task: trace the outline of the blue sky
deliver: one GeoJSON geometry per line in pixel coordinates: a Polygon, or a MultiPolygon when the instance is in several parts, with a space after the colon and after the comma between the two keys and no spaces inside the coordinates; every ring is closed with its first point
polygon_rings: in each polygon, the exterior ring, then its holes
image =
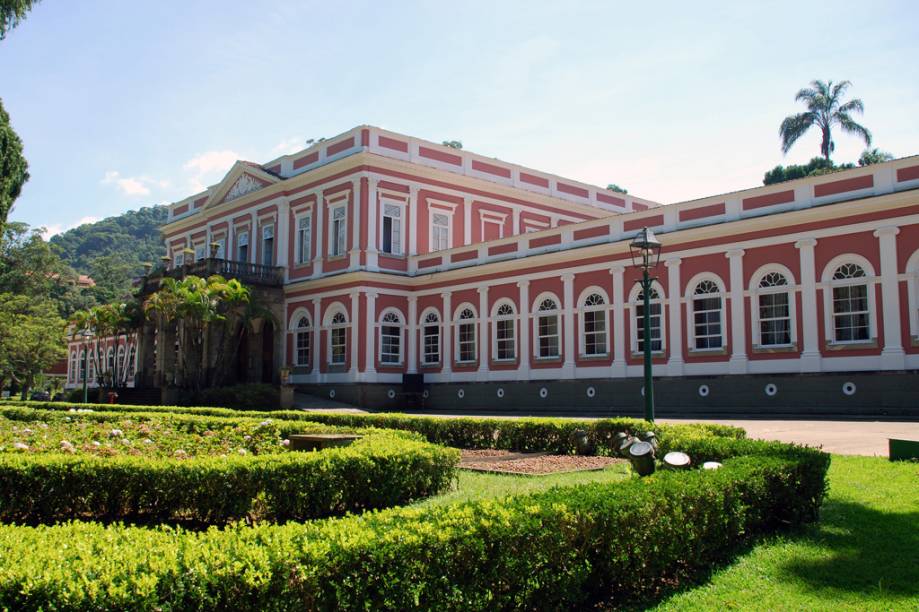
{"type": "MultiPolygon", "coordinates": [[[[849,79],[867,107],[861,122],[874,132],[876,145],[901,157],[919,153],[919,6],[913,2],[836,3],[748,3],[480,2],[141,2],[44,0],[0,45],[0,95],[25,146],[32,176],[10,217],[55,231],[145,205],[177,200],[219,180],[236,157],[262,162],[299,148],[308,137],[332,136],[363,122],[437,141],[458,138],[469,150],[592,183],[616,182],[639,196],[666,203],[759,185],[764,172],[777,164],[802,162],[819,153],[817,133],[803,140],[783,159],[776,130],[783,117],[798,110],[793,94],[812,79],[849,79]]],[[[854,161],[864,146],[852,136],[837,134],[836,161],[854,161]]]]}

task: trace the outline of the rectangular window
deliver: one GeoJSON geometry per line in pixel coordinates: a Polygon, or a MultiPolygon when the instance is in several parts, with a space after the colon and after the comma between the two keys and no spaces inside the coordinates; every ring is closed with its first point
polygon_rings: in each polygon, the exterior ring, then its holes
{"type": "Polygon", "coordinates": [[[385,204],[384,208],[382,228],[382,252],[397,255],[402,255],[401,241],[402,237],[402,227],[401,223],[402,207],[397,205],[385,204]]]}
{"type": "Polygon", "coordinates": [[[242,262],[247,262],[249,258],[248,256],[249,252],[248,248],[249,244],[249,235],[247,231],[237,233],[237,261],[242,262]]]}
{"type": "Polygon", "coordinates": [[[867,285],[850,285],[850,286],[833,287],[833,304],[835,341],[840,342],[856,342],[870,340],[870,330],[867,285]]]}
{"type": "Polygon", "coordinates": [[[537,322],[538,357],[543,358],[554,358],[560,356],[559,349],[558,315],[548,315],[546,316],[539,316],[537,322]]]}
{"type": "Polygon", "coordinates": [[[297,221],[297,250],[296,263],[303,264],[309,263],[311,255],[311,216],[307,215],[299,218],[297,221]]]}
{"type": "Polygon", "coordinates": [[[343,255],[347,247],[346,236],[347,221],[346,218],[346,207],[342,205],[332,209],[331,221],[330,226],[331,226],[329,246],[330,251],[329,255],[334,257],[343,255]]]}
{"type": "Polygon", "coordinates": [[[790,325],[789,293],[762,294],[759,298],[760,342],[761,346],[778,346],[791,344],[790,325]]]}
{"type": "Polygon", "coordinates": [[[183,252],[179,252],[175,254],[174,261],[175,267],[180,267],[184,265],[184,254],[183,252]]]}
{"type": "Polygon", "coordinates": [[[605,355],[607,352],[606,339],[606,321],[604,311],[594,310],[584,312],[584,348],[586,356],[592,356],[605,355]]]}
{"type": "Polygon", "coordinates": [[[226,242],[226,238],[222,238],[216,241],[217,245],[216,256],[217,259],[225,259],[226,242]]]}
{"type": "Polygon", "coordinates": [[[721,297],[707,297],[705,298],[697,298],[693,299],[694,325],[695,349],[701,350],[722,348],[721,313],[721,297]]]}
{"type": "Polygon", "coordinates": [[[195,262],[202,261],[206,258],[206,248],[204,244],[198,244],[194,246],[195,256],[195,262]]]}
{"type": "Polygon", "coordinates": [[[501,319],[496,322],[496,356],[497,360],[514,360],[516,356],[515,351],[515,321],[512,319],[501,319]]]}
{"type": "Polygon", "coordinates": [[[345,364],[346,358],[346,333],[347,329],[344,327],[331,328],[331,364],[336,365],[341,365],[345,364]]]}
{"type": "Polygon", "coordinates": [[[473,323],[461,323],[458,327],[458,335],[457,339],[459,352],[458,357],[458,362],[472,362],[476,360],[476,346],[475,329],[476,325],[473,323]]]}
{"type": "Polygon", "coordinates": [[[400,350],[401,346],[401,327],[392,325],[381,325],[381,348],[380,361],[384,364],[397,364],[401,362],[401,354],[400,350]]]}
{"type": "Polygon", "coordinates": [[[431,252],[445,250],[450,249],[450,218],[447,214],[433,213],[431,217],[431,252]]]}
{"type": "Polygon", "coordinates": [[[274,225],[265,225],[262,230],[262,264],[268,266],[274,266],[274,225]]]}
{"type": "MultiPolygon", "coordinates": [[[[661,304],[653,302],[650,305],[650,326],[651,348],[652,352],[659,352],[662,350],[661,331],[661,304]]],[[[644,353],[644,304],[640,302],[635,305],[636,311],[636,327],[637,349],[639,353],[644,353]]],[[[652,291],[651,296],[655,295],[652,291]]]]}
{"type": "Polygon", "coordinates": [[[423,330],[424,344],[424,363],[429,364],[438,363],[440,356],[440,332],[438,324],[429,324],[424,326],[423,330]]]}
{"type": "Polygon", "coordinates": [[[312,333],[311,331],[301,331],[296,334],[296,364],[302,366],[308,365],[310,353],[310,345],[312,333]]]}

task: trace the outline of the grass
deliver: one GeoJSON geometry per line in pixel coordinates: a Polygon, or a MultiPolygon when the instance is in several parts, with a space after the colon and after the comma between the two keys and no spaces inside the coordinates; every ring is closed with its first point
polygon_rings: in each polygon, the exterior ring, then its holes
{"type": "Polygon", "coordinates": [[[457,480],[451,490],[440,495],[417,502],[414,506],[421,507],[436,506],[476,499],[492,498],[532,493],[548,489],[555,486],[566,486],[597,483],[606,483],[624,479],[630,477],[630,469],[627,463],[613,464],[602,470],[563,473],[543,476],[524,476],[497,474],[459,469],[457,480]]]}
{"type": "Polygon", "coordinates": [[[834,455],[829,473],[830,489],[819,523],[797,533],[774,537],[758,544],[730,565],[716,571],[705,584],[678,593],[656,606],[654,610],[919,610],[919,463],[891,462],[885,459],[834,455]]]}

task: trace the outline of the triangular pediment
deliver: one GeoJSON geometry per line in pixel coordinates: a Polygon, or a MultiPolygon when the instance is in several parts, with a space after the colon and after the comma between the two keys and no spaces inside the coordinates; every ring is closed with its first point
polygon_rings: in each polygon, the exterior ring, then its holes
{"type": "Polygon", "coordinates": [[[238,199],[248,194],[262,189],[280,181],[278,177],[265,171],[256,165],[242,161],[237,161],[221,182],[216,185],[208,199],[205,208],[209,208],[227,202],[238,199]]]}

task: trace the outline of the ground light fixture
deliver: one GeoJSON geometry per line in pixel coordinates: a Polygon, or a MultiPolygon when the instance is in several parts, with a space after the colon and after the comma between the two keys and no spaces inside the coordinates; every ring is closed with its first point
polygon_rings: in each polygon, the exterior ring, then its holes
{"type": "Polygon", "coordinates": [[[643,227],[636,235],[630,243],[631,254],[634,267],[642,271],[642,277],[639,281],[642,288],[643,298],[643,327],[644,379],[644,397],[645,419],[650,422],[654,422],[654,401],[652,371],[652,350],[650,304],[651,285],[654,279],[650,272],[658,266],[662,245],[649,228],[643,227]]]}

